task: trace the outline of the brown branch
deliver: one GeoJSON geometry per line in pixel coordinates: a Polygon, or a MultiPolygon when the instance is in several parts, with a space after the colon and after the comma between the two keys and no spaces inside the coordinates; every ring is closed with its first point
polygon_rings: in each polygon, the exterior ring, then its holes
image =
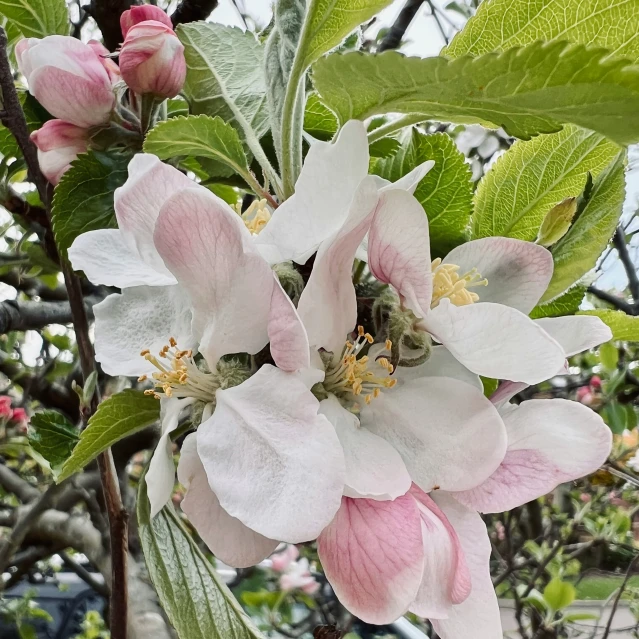
{"type": "Polygon", "coordinates": [[[7,492],[16,495],[23,503],[27,503],[37,499],[42,495],[38,489],[22,478],[16,473],[3,464],[0,464],[0,486],[7,492]]]}
{"type": "Polygon", "coordinates": [[[181,0],[171,18],[174,27],[180,24],[188,23],[203,20],[205,20],[218,5],[218,0],[181,0]]]}
{"type": "MultiPolygon", "coordinates": [[[[112,639],[127,639],[127,565],[128,547],[127,530],[128,514],[123,505],[112,455],[109,449],[98,457],[98,462],[109,520],[112,562],[112,594],[110,602],[110,629],[112,639]]],[[[30,140],[26,121],[16,91],[7,54],[7,38],[5,30],[0,27],[0,88],[2,92],[4,112],[3,122],[12,133],[23,153],[31,179],[35,183],[50,220],[51,188],[39,167],[35,145],[30,140]]],[[[85,381],[95,369],[95,361],[93,349],[89,336],[89,326],[80,283],[69,264],[63,260],[62,269],[68,293],[81,367],[85,381]]],[[[110,11],[116,14],[118,22],[121,11],[131,5],[130,0],[117,3],[113,0],[93,1],[91,6],[97,5],[102,9],[108,6],[110,11]]],[[[99,403],[99,398],[97,390],[89,408],[82,412],[85,423],[99,403]]]]}
{"type": "Polygon", "coordinates": [[[631,576],[633,570],[639,559],[639,554],[630,562],[623,581],[616,595],[604,633],[601,639],[607,639],[611,631],[614,616],[615,616],[619,603],[631,576]]]}
{"type": "Polygon", "coordinates": [[[599,299],[611,305],[617,310],[623,311],[625,314],[634,315],[634,308],[624,300],[612,294],[597,288],[592,285],[588,287],[587,292],[593,295],[599,299]]]}
{"type": "Polygon", "coordinates": [[[402,9],[394,22],[382,40],[378,48],[379,52],[393,49],[397,49],[400,45],[403,38],[411,23],[424,2],[424,0],[408,0],[402,9]]]}
{"type": "Polygon", "coordinates": [[[95,20],[102,34],[104,44],[109,51],[115,51],[123,41],[120,24],[120,16],[126,10],[135,5],[142,4],[137,0],[91,0],[89,4],[82,6],[82,9],[95,20]]]}
{"type": "Polygon", "coordinates": [[[629,252],[625,237],[625,233],[622,227],[618,227],[613,237],[613,244],[617,251],[625,271],[628,278],[630,292],[633,299],[633,315],[639,311],[639,277],[635,266],[629,252]]]}
{"type": "MultiPolygon", "coordinates": [[[[10,300],[0,303],[0,335],[15,331],[38,330],[50,324],[69,324],[72,320],[71,308],[69,302],[59,301],[44,302],[10,300]]],[[[84,300],[87,316],[93,316],[92,306],[102,299],[92,297],[84,300]]]]}

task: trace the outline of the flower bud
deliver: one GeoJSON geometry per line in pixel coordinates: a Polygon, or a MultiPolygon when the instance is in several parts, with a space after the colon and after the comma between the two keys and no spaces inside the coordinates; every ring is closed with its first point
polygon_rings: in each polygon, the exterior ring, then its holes
{"type": "Polygon", "coordinates": [[[38,159],[41,170],[50,182],[56,186],[62,176],[68,169],[72,161],[76,159],[77,155],[88,150],[88,130],[60,120],[50,120],[44,124],[42,128],[32,133],[31,138],[38,149],[38,159]]]}
{"type": "Polygon", "coordinates": [[[145,4],[147,5],[134,6],[130,9],[123,12],[120,18],[120,24],[123,37],[126,38],[128,31],[134,26],[142,22],[151,21],[159,22],[172,29],[173,27],[172,23],[166,12],[156,6],[145,4]]]}
{"type": "MultiPolygon", "coordinates": [[[[165,22],[154,19],[135,23],[126,30],[126,36],[120,52],[119,61],[122,78],[133,91],[139,94],[151,94],[161,98],[168,98],[176,96],[182,88],[186,74],[186,62],[184,56],[184,48],[174,32],[165,22]]],[[[131,17],[122,17],[123,28],[131,22],[131,17]]]]}
{"type": "Polygon", "coordinates": [[[13,412],[11,407],[12,399],[8,396],[0,396],[0,418],[10,419],[13,412]]]}
{"type": "Polygon", "coordinates": [[[77,126],[88,128],[107,123],[115,104],[115,97],[110,76],[101,57],[96,53],[95,48],[72,37],[54,35],[40,39],[34,38],[24,39],[16,45],[16,55],[19,68],[27,80],[30,92],[53,116],[77,126]]]}

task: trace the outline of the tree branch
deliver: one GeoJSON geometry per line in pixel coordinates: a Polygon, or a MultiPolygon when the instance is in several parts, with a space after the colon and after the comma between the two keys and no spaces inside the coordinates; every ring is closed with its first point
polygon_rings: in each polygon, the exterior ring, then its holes
{"type": "MultiPolygon", "coordinates": [[[[42,302],[10,300],[0,303],[0,335],[15,331],[38,330],[50,324],[69,324],[72,320],[71,308],[69,302],[62,301],[42,302]]],[[[95,297],[84,299],[86,310],[88,316],[93,317],[92,306],[102,300],[95,297]]]]}
{"type": "MultiPolygon", "coordinates": [[[[98,462],[109,519],[112,562],[112,594],[110,602],[110,629],[112,639],[127,639],[127,577],[128,537],[127,532],[128,514],[122,503],[119,485],[110,448],[99,456],[98,462]]],[[[7,37],[4,29],[0,27],[0,88],[2,92],[4,111],[4,123],[14,136],[23,153],[31,179],[35,183],[50,220],[51,188],[39,167],[36,148],[30,139],[26,121],[16,91],[7,52],[7,37]]],[[[70,265],[63,259],[62,268],[67,289],[83,376],[85,381],[95,369],[94,353],[89,334],[89,326],[80,283],[70,265]]],[[[98,4],[98,0],[92,0],[92,6],[97,5],[103,9],[108,5],[119,23],[120,11],[131,6],[130,0],[103,0],[98,4]]],[[[97,388],[89,408],[84,411],[82,416],[85,423],[100,403],[97,388]]]]}
{"type": "Polygon", "coordinates": [[[402,9],[391,27],[382,40],[378,48],[379,52],[398,48],[413,19],[424,2],[424,0],[408,0],[402,9]]]}
{"type": "Polygon", "coordinates": [[[639,311],[639,277],[635,266],[630,255],[625,238],[625,233],[622,227],[618,227],[613,237],[613,242],[628,278],[630,292],[633,299],[633,315],[639,311]]]}
{"type": "Polygon", "coordinates": [[[599,299],[611,305],[617,310],[623,311],[625,314],[634,315],[634,308],[624,300],[612,294],[597,288],[592,285],[588,287],[587,291],[599,299]]]}
{"type": "Polygon", "coordinates": [[[37,499],[41,496],[41,492],[5,465],[0,463],[0,486],[7,492],[16,495],[23,503],[27,503],[37,499]]]}
{"type": "Polygon", "coordinates": [[[604,633],[601,639],[607,639],[611,631],[612,623],[622,596],[626,588],[633,571],[639,559],[639,554],[630,563],[623,581],[618,591],[613,604],[604,633]]]}
{"type": "Polygon", "coordinates": [[[82,9],[95,20],[102,34],[104,44],[109,51],[115,51],[123,40],[120,24],[120,18],[121,14],[132,6],[142,4],[137,0],[91,0],[89,4],[82,6],[82,9]]]}
{"type": "Polygon", "coordinates": [[[174,27],[181,24],[202,20],[205,20],[218,5],[218,0],[181,0],[171,18],[174,27]]]}

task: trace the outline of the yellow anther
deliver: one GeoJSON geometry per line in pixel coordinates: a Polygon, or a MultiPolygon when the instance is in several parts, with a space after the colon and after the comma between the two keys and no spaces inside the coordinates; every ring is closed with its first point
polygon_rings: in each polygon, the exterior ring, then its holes
{"type": "Polygon", "coordinates": [[[392,349],[392,341],[389,339],[388,338],[385,342],[385,349],[389,351],[393,350],[392,349]]]}
{"type": "Polygon", "coordinates": [[[171,347],[175,347],[177,346],[177,342],[176,342],[175,338],[171,337],[169,339],[169,343],[171,347]]]}
{"type": "Polygon", "coordinates": [[[459,306],[471,304],[479,300],[479,294],[468,290],[472,287],[488,285],[488,281],[478,273],[477,269],[473,269],[461,275],[458,272],[460,267],[454,264],[443,264],[441,258],[437,258],[430,263],[433,275],[433,290],[431,308],[436,308],[442,299],[447,298],[453,304],[459,306]]]}
{"type": "Polygon", "coordinates": [[[271,218],[271,214],[268,208],[266,199],[253,201],[244,213],[241,212],[241,204],[236,205],[235,209],[242,219],[245,225],[253,235],[257,235],[265,226],[271,218]]]}
{"type": "Polygon", "coordinates": [[[141,356],[145,357],[150,354],[150,351],[147,349],[143,350],[140,353],[141,356]]]}
{"type": "Polygon", "coordinates": [[[370,404],[373,398],[374,397],[370,394],[369,394],[365,396],[365,400],[366,404],[370,404]]]}
{"type": "Polygon", "coordinates": [[[377,388],[375,388],[373,392],[374,399],[380,396],[381,394],[381,389],[377,388]]]}
{"type": "Polygon", "coordinates": [[[374,340],[373,336],[369,333],[366,333],[364,336],[366,340],[369,344],[373,344],[374,340]]]}
{"type": "Polygon", "coordinates": [[[139,376],[137,381],[139,382],[143,382],[147,380],[148,376],[146,374],[142,374],[144,375],[139,376]]]}
{"type": "Polygon", "coordinates": [[[365,334],[365,330],[363,326],[359,325],[357,327],[358,336],[363,337],[365,334]]]}

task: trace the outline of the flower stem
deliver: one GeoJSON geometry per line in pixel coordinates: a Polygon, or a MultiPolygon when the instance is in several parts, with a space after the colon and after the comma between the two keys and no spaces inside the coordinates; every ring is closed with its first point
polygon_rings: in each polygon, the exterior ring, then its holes
{"type": "Polygon", "coordinates": [[[420,114],[408,114],[375,129],[368,134],[368,140],[370,144],[405,127],[425,121],[426,118],[420,114]]]}

